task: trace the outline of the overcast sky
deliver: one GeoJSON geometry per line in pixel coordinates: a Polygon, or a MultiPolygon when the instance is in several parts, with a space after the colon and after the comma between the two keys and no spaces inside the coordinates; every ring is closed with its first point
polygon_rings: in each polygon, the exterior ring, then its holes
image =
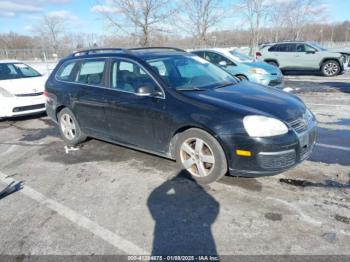
{"type": "MultiPolygon", "coordinates": [[[[104,21],[96,11],[106,8],[105,4],[107,0],[24,0],[0,0],[0,32],[7,32],[11,31],[24,34],[34,34],[33,30],[38,23],[43,15],[63,16],[69,22],[70,30],[74,32],[97,33],[105,33],[109,31],[104,21]]],[[[327,16],[330,21],[337,21],[350,20],[350,0],[323,0],[323,5],[327,10],[327,16]]],[[[238,0],[225,0],[225,5],[232,6],[240,2],[238,0]]],[[[225,28],[229,28],[232,21],[227,21],[225,28]]],[[[237,17],[237,13],[233,13],[232,16],[237,17]]],[[[239,24],[239,18],[235,19],[239,24]]],[[[274,1],[282,1],[280,0],[271,0],[274,1]]]]}

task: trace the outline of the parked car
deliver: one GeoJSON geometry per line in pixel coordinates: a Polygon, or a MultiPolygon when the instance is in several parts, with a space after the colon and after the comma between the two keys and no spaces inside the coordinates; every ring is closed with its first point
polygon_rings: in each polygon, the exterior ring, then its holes
{"type": "Polygon", "coordinates": [[[262,45],[260,51],[255,55],[260,59],[283,70],[315,70],[320,72],[325,76],[331,77],[342,73],[344,69],[344,64],[346,57],[340,53],[333,52],[313,42],[305,42],[301,41],[299,42],[284,42],[262,45]]]}
{"type": "Polygon", "coordinates": [[[264,85],[269,86],[279,87],[283,87],[284,83],[283,79],[283,75],[280,70],[276,67],[262,61],[258,61],[247,55],[243,54],[236,50],[221,48],[215,48],[211,49],[206,49],[191,51],[195,54],[205,59],[216,65],[221,67],[228,72],[233,75],[242,80],[247,80],[264,85]]]}
{"type": "Polygon", "coordinates": [[[196,55],[178,49],[166,48],[144,48],[142,49],[96,49],[78,52],[60,61],[47,81],[45,89],[47,114],[58,124],[63,140],[69,145],[77,145],[89,137],[97,138],[176,160],[182,169],[187,170],[199,183],[209,183],[217,180],[227,173],[237,176],[261,176],[277,174],[294,166],[308,157],[313,150],[316,136],[316,122],[314,116],[300,99],[294,95],[246,81],[239,81],[230,74],[196,55]]]}
{"type": "Polygon", "coordinates": [[[45,111],[45,98],[43,94],[44,90],[45,82],[47,78],[29,66],[19,61],[0,61],[0,118],[11,117],[17,116],[37,113],[45,111]]]}

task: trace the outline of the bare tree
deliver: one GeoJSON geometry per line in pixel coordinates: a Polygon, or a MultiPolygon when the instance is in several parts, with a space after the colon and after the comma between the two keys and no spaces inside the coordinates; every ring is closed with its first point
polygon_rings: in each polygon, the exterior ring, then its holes
{"type": "Polygon", "coordinates": [[[42,18],[42,19],[41,23],[36,26],[37,31],[41,34],[42,39],[45,44],[45,45],[49,45],[49,47],[53,50],[55,54],[57,54],[61,41],[65,33],[66,29],[66,20],[64,17],[53,15],[47,15],[42,18]]]}
{"type": "Polygon", "coordinates": [[[267,1],[265,0],[242,0],[242,4],[240,6],[241,10],[242,10],[247,22],[248,22],[250,33],[250,42],[251,52],[250,50],[251,56],[257,49],[258,45],[260,41],[261,33],[261,29],[266,21],[267,19],[268,12],[268,8],[267,1]]]}
{"type": "Polygon", "coordinates": [[[289,35],[291,38],[291,40],[300,40],[302,37],[302,33],[306,25],[316,21],[321,16],[324,11],[324,6],[320,5],[318,0],[292,0],[288,1],[282,1],[276,4],[280,8],[276,10],[282,14],[286,23],[285,25],[289,31],[289,35]]]}
{"type": "Polygon", "coordinates": [[[180,8],[181,12],[176,18],[180,25],[180,27],[189,33],[195,38],[196,38],[200,46],[208,44],[208,35],[212,29],[220,23],[225,18],[224,13],[222,7],[221,9],[222,0],[182,0],[180,4],[180,8]]]}
{"type": "Polygon", "coordinates": [[[165,22],[174,11],[169,1],[165,0],[109,0],[107,7],[95,10],[100,13],[120,32],[138,39],[141,46],[149,46],[150,42],[151,34],[155,32],[166,32],[164,26],[165,22]],[[113,12],[109,11],[113,9],[113,12]]]}

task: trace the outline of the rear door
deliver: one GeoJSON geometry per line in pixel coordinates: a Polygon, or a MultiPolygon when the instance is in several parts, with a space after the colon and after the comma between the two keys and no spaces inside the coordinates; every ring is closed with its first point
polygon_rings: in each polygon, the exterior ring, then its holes
{"type": "Polygon", "coordinates": [[[278,44],[273,46],[269,48],[269,57],[265,59],[272,59],[277,60],[278,63],[280,68],[291,68],[295,66],[295,59],[296,45],[293,43],[286,43],[282,44],[278,44]]]}
{"type": "Polygon", "coordinates": [[[299,64],[298,61],[295,60],[296,46],[296,44],[294,43],[285,43],[281,44],[278,44],[277,47],[274,52],[276,53],[277,60],[280,68],[293,68],[300,65],[299,64]]]}
{"type": "Polygon", "coordinates": [[[157,98],[149,96],[139,96],[135,93],[139,87],[147,86],[151,87],[156,91],[160,91],[164,95],[162,90],[148,72],[135,62],[123,59],[113,59],[111,63],[110,82],[110,87],[109,94],[107,98],[108,104],[106,115],[112,139],[132,146],[152,151],[161,152],[165,152],[166,145],[157,138],[157,130],[154,129],[156,120],[162,122],[165,103],[164,98],[157,98]]]}
{"type": "Polygon", "coordinates": [[[82,129],[89,134],[93,134],[99,137],[108,135],[108,126],[106,121],[105,110],[107,104],[107,100],[106,96],[108,95],[106,83],[106,77],[107,59],[86,59],[81,62],[80,67],[74,80],[74,88],[77,90],[71,99],[73,104],[73,111],[82,129]]]}

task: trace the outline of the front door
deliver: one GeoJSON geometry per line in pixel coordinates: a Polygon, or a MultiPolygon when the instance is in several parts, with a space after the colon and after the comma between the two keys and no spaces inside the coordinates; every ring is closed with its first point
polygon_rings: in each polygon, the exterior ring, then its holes
{"type": "Polygon", "coordinates": [[[162,121],[165,103],[164,98],[157,98],[149,96],[137,96],[137,88],[146,86],[151,87],[156,91],[161,91],[161,89],[147,72],[139,65],[133,62],[126,60],[118,59],[112,61],[111,66],[110,86],[106,116],[110,130],[111,137],[112,139],[129,145],[142,148],[148,150],[160,152],[163,146],[157,138],[157,130],[154,129],[154,123],[157,121],[162,121]]]}
{"type": "Polygon", "coordinates": [[[297,45],[295,57],[295,60],[299,63],[301,67],[306,68],[311,68],[309,69],[317,68],[315,69],[319,68],[319,61],[317,51],[316,49],[306,44],[302,43],[298,44],[297,45]]]}

